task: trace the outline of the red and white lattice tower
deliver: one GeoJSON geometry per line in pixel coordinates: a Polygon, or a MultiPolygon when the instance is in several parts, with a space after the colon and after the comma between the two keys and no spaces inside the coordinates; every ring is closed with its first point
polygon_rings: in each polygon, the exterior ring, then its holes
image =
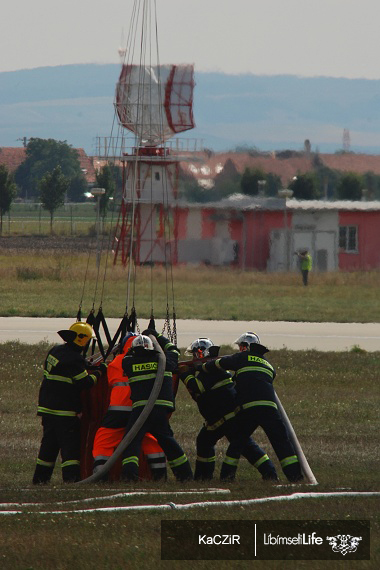
{"type": "Polygon", "coordinates": [[[120,258],[124,266],[131,257],[135,264],[177,262],[177,216],[175,207],[178,189],[179,157],[171,140],[174,135],[194,128],[193,111],[194,70],[192,65],[141,65],[123,64],[116,88],[115,107],[119,125],[134,134],[135,142],[129,152],[122,152],[121,159],[123,167],[123,193],[121,206],[113,243],[114,263],[120,258]]]}

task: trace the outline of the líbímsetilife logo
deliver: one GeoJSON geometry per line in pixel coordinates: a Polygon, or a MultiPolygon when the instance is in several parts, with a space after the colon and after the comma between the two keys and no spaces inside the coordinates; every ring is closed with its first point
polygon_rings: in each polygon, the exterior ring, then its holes
{"type": "Polygon", "coordinates": [[[358,537],[349,535],[342,534],[341,536],[340,534],[332,537],[327,536],[326,539],[332,547],[333,552],[340,552],[344,557],[348,553],[352,552],[356,552],[359,543],[362,539],[362,537],[358,537]]]}

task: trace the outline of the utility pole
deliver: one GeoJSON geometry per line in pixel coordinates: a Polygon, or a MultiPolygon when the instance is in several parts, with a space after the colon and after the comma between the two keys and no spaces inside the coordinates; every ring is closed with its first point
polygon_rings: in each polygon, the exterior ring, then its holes
{"type": "Polygon", "coordinates": [[[22,141],[23,143],[23,147],[26,148],[27,144],[29,139],[27,137],[24,137],[16,139],[18,141],[22,141]]]}
{"type": "Polygon", "coordinates": [[[293,191],[289,189],[282,189],[278,191],[278,196],[284,199],[284,236],[285,270],[288,272],[290,268],[290,239],[288,223],[287,206],[287,199],[293,197],[293,191]]]}
{"type": "Polygon", "coordinates": [[[91,188],[91,194],[97,198],[96,219],[96,230],[97,242],[96,265],[99,270],[100,262],[100,202],[101,196],[105,194],[106,190],[103,188],[91,188]]]}
{"type": "Polygon", "coordinates": [[[343,132],[343,148],[344,152],[349,152],[350,150],[350,134],[349,129],[345,128],[343,132]]]}

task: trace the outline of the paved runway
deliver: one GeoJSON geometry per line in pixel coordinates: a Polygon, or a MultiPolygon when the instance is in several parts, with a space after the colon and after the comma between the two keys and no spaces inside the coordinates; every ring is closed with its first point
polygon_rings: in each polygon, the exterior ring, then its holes
{"type": "MultiPolygon", "coordinates": [[[[263,344],[273,349],[279,349],[285,347],[291,350],[315,349],[321,351],[345,351],[356,345],[368,351],[380,351],[380,323],[371,323],[367,324],[268,322],[246,321],[219,321],[177,320],[178,344],[181,348],[186,347],[197,337],[206,336],[212,339],[215,344],[231,344],[242,332],[253,331],[259,335],[263,344]]],[[[56,331],[69,327],[74,319],[58,318],[40,318],[0,317],[0,342],[15,340],[32,344],[44,340],[53,343],[62,341],[56,331]]],[[[120,323],[120,319],[108,319],[107,321],[111,334],[115,333],[120,323]]],[[[157,330],[162,330],[163,320],[156,320],[157,330]]],[[[148,321],[143,320],[139,323],[141,331],[147,325],[148,321]]]]}

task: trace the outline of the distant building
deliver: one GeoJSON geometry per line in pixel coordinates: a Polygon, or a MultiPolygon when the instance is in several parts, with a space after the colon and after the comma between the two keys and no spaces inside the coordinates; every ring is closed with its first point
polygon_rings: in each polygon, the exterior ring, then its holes
{"type": "Polygon", "coordinates": [[[213,265],[230,265],[243,270],[247,269],[277,271],[297,270],[297,257],[293,252],[307,247],[313,256],[315,271],[354,270],[380,269],[380,202],[318,201],[301,201],[276,198],[254,198],[237,195],[216,203],[198,204],[178,204],[177,239],[178,263],[201,263],[213,265]]]}
{"type": "Polygon", "coordinates": [[[212,187],[216,176],[221,173],[227,163],[233,163],[238,173],[242,174],[246,168],[262,170],[266,173],[272,173],[280,177],[285,188],[297,173],[305,173],[315,170],[312,158],[318,156],[318,161],[329,169],[344,172],[355,172],[361,174],[368,172],[380,175],[380,155],[372,155],[352,153],[323,154],[306,152],[288,151],[277,152],[240,153],[232,152],[223,153],[195,154],[197,161],[191,161],[191,157],[187,162],[181,163],[181,167],[185,173],[192,175],[204,189],[212,187]],[[203,158],[202,163],[199,162],[199,158],[203,158]]]}
{"type": "MultiPolygon", "coordinates": [[[[234,195],[215,203],[187,203],[179,201],[173,210],[172,229],[176,264],[206,264],[218,266],[230,266],[245,270],[287,271],[297,269],[297,257],[293,253],[302,248],[308,248],[313,256],[313,267],[315,271],[356,270],[380,269],[380,201],[328,201],[322,200],[300,201],[292,199],[256,197],[234,195]]],[[[246,167],[262,169],[280,176],[285,186],[298,172],[309,172],[313,167],[310,158],[299,153],[293,153],[286,158],[273,154],[254,156],[242,153],[209,153],[204,155],[204,161],[192,160],[190,154],[187,161],[181,162],[181,168],[196,178],[205,189],[212,187],[215,176],[221,173],[228,159],[232,161],[237,172],[242,173],[246,167]]],[[[380,155],[347,154],[319,155],[327,167],[345,172],[350,171],[361,173],[370,171],[380,175],[380,155]]],[[[12,173],[25,159],[25,148],[1,147],[0,152],[0,164],[5,164],[12,173]]],[[[103,165],[102,158],[88,157],[83,149],[77,149],[82,169],[89,184],[95,184],[95,169],[103,165]]],[[[162,234],[162,208],[156,208],[157,240],[162,234]]],[[[160,256],[152,260],[161,262],[165,255],[161,252],[160,256]]],[[[152,206],[141,203],[142,216],[146,208],[152,206]]]]}

